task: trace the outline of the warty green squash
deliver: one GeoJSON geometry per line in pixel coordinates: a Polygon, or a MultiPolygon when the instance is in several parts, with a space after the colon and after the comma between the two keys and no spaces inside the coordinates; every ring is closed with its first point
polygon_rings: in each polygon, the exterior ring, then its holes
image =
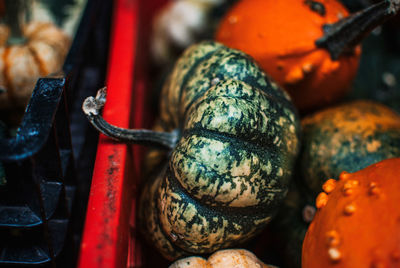
{"type": "Polygon", "coordinates": [[[314,193],[315,197],[321,191],[323,183],[330,178],[338,178],[342,171],[351,172],[355,172],[380,161],[389,158],[400,156],[400,115],[384,105],[374,101],[362,100],[358,100],[342,104],[319,111],[302,119],[302,128],[303,132],[302,147],[300,155],[300,171],[303,179],[308,188],[314,193]]]}
{"type": "Polygon", "coordinates": [[[175,259],[184,255],[205,254],[243,242],[254,236],[270,221],[282,199],[285,197],[299,147],[300,125],[297,112],[287,94],[265,75],[250,57],[240,51],[231,49],[213,41],[205,41],[188,48],[176,63],[175,67],[164,85],[161,97],[159,131],[121,129],[106,123],[98,113],[105,101],[105,90],[99,92],[96,98],[90,97],[83,103],[83,108],[89,120],[97,129],[113,138],[128,142],[158,144],[167,149],[168,162],[159,174],[145,184],[141,200],[139,217],[144,226],[146,235],[167,259],[175,259]]]}

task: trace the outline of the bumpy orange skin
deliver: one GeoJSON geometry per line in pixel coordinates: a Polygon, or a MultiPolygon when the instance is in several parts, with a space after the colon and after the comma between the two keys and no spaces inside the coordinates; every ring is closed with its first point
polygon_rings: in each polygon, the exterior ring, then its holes
{"type": "Polygon", "coordinates": [[[216,34],[216,40],[230,47],[242,50],[253,57],[269,75],[289,92],[299,110],[304,111],[313,109],[335,101],[347,93],[357,72],[361,50],[360,46],[356,47],[353,53],[342,56],[337,61],[332,61],[327,50],[316,47],[315,41],[324,35],[322,25],[333,23],[349,14],[343,5],[336,0],[319,0],[325,7],[326,14],[322,15],[312,10],[305,0],[241,0],[228,12],[221,22],[216,34]]]}
{"type": "Polygon", "coordinates": [[[337,268],[352,267],[400,267],[400,182],[399,178],[400,158],[392,158],[377,163],[355,173],[341,173],[339,181],[328,180],[324,188],[326,192],[319,195],[316,202],[318,209],[315,217],[308,230],[303,244],[302,257],[302,268],[325,267],[333,267],[337,268]]]}

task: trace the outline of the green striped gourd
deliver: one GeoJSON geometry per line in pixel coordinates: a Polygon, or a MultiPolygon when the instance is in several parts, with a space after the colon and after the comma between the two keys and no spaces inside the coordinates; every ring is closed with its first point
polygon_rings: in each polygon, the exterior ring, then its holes
{"type": "MultiPolygon", "coordinates": [[[[141,200],[139,217],[144,227],[144,233],[166,258],[175,259],[184,255],[205,254],[243,242],[254,236],[270,221],[282,199],[285,197],[299,146],[299,133],[300,125],[297,113],[287,94],[266,76],[250,57],[239,51],[228,48],[216,42],[206,41],[188,48],[177,62],[162,90],[159,127],[176,138],[176,143],[172,142],[167,164],[157,176],[147,182],[144,188],[141,200]]],[[[87,113],[91,121],[99,115],[87,113]]]]}

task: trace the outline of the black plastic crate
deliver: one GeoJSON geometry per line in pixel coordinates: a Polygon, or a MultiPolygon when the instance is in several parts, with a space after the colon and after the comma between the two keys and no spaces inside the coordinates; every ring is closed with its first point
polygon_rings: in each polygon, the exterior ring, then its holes
{"type": "Polygon", "coordinates": [[[43,78],[38,80],[15,137],[0,137],[0,163],[5,169],[6,184],[0,186],[0,266],[30,266],[73,267],[76,263],[94,163],[98,134],[88,126],[86,118],[81,110],[82,101],[86,96],[95,94],[98,88],[103,86],[107,67],[112,0],[88,0],[78,29],[63,68],[64,73],[56,76],[43,78]]]}
{"type": "Polygon", "coordinates": [[[15,137],[0,139],[0,159],[4,166],[7,182],[0,187],[0,243],[0,264],[25,263],[39,263],[52,262],[62,249],[66,238],[73,197],[76,189],[75,172],[64,92],[65,78],[43,78],[38,80],[20,126],[15,137]]]}

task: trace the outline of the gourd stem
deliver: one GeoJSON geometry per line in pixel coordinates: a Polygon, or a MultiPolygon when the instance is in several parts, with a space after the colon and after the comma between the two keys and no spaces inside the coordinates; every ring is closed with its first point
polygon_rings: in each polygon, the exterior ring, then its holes
{"type": "Polygon", "coordinates": [[[10,36],[7,41],[7,44],[10,45],[22,44],[26,42],[26,38],[24,36],[23,32],[23,28],[28,18],[27,18],[30,8],[29,9],[30,0],[4,0],[5,6],[6,11],[4,17],[4,21],[10,29],[10,36]]]}
{"type": "Polygon", "coordinates": [[[106,97],[106,88],[101,88],[98,92],[95,98],[91,97],[86,98],[82,106],[83,110],[91,124],[99,131],[107,136],[120,142],[137,144],[148,145],[166,149],[173,149],[177,143],[178,137],[178,132],[177,130],[170,132],[160,132],[144,129],[128,129],[117,127],[108,123],[104,119],[99,113],[105,103],[106,97]]]}
{"type": "Polygon", "coordinates": [[[396,15],[400,8],[400,0],[386,0],[378,3],[353,14],[333,24],[328,24],[324,25],[324,36],[316,41],[316,46],[327,49],[330,53],[332,60],[337,60],[343,53],[347,53],[352,51],[354,47],[362,41],[364,37],[368,35],[374,28],[380,25],[388,19],[396,15]]]}

